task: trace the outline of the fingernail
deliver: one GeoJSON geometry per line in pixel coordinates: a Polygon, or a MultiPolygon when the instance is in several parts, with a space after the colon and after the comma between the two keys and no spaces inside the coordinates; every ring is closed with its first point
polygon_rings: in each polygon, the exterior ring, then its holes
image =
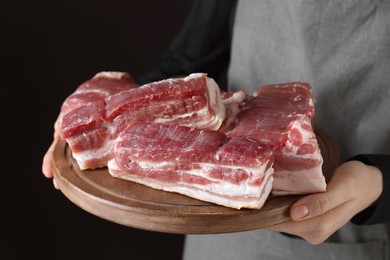
{"type": "Polygon", "coordinates": [[[297,220],[302,218],[308,215],[309,211],[307,206],[304,204],[297,206],[292,208],[291,215],[292,219],[297,220]]]}

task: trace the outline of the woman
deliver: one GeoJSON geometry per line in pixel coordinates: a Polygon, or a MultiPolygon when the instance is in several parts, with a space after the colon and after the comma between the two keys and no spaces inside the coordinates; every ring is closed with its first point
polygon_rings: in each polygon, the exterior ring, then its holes
{"type": "MultiPolygon", "coordinates": [[[[334,137],[340,148],[342,164],[337,168],[324,193],[308,195],[294,203],[290,209],[291,221],[270,227],[269,229],[218,235],[188,235],[185,242],[184,259],[304,259],[389,259],[389,252],[390,212],[387,202],[390,198],[389,181],[390,177],[390,122],[387,115],[390,108],[390,31],[390,1],[342,0],[319,1],[314,0],[282,1],[263,0],[230,1],[204,0],[194,2],[185,24],[164,55],[159,68],[137,79],[139,84],[194,72],[207,72],[212,78],[222,79],[227,71],[227,90],[246,89],[249,94],[261,85],[297,81],[304,81],[311,84],[317,101],[315,121],[334,137]]],[[[52,157],[50,148],[44,159],[43,172],[48,177],[52,177],[50,162],[52,157]]]]}

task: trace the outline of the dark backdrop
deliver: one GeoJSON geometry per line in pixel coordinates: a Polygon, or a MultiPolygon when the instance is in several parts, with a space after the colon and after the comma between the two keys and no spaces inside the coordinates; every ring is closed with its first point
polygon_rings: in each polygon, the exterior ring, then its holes
{"type": "Polygon", "coordinates": [[[86,212],[72,203],[59,191],[54,189],[51,180],[46,179],[41,172],[42,157],[52,141],[53,124],[58,114],[60,106],[66,96],[73,92],[78,85],[100,71],[107,70],[127,71],[135,77],[151,69],[159,62],[162,53],[181,26],[190,5],[191,0],[157,1],[153,0],[133,1],[118,0],[104,1],[99,0],[75,1],[50,1],[15,1],[2,4],[0,8],[1,38],[1,99],[3,148],[2,199],[1,222],[3,226],[1,234],[2,245],[1,259],[24,259],[28,257],[38,257],[38,259],[109,259],[119,257],[129,259],[181,259],[183,241],[183,236],[139,230],[106,221],[86,212]]]}

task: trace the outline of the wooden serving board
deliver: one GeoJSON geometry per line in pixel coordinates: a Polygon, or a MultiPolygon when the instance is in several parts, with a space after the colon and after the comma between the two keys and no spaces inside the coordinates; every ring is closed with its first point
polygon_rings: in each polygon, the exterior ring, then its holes
{"type": "MultiPolygon", "coordinates": [[[[279,196],[280,197],[270,196],[263,207],[259,210],[253,209],[245,209],[237,210],[198,200],[179,194],[157,190],[128,181],[112,177],[108,172],[107,168],[81,171],[73,157],[70,149],[65,141],[59,141],[56,146],[54,152],[54,175],[61,190],[66,197],[78,206],[90,213],[107,220],[123,225],[144,230],[180,234],[203,234],[236,232],[263,228],[290,220],[288,210],[290,205],[302,196],[297,195],[279,196]]],[[[337,146],[331,137],[323,130],[316,128],[316,134],[324,160],[323,171],[328,182],[339,162],[339,154],[337,146]]]]}

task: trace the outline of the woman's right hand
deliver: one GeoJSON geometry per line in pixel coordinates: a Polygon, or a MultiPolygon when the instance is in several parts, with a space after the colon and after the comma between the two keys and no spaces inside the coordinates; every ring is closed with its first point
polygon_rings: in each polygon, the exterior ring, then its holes
{"type": "Polygon", "coordinates": [[[59,188],[55,180],[53,170],[54,172],[53,165],[54,148],[56,144],[60,139],[59,131],[60,117],[62,115],[59,115],[54,125],[54,136],[53,141],[43,158],[42,167],[42,171],[45,177],[48,178],[52,178],[54,186],[56,189],[60,189],[59,188]]]}

